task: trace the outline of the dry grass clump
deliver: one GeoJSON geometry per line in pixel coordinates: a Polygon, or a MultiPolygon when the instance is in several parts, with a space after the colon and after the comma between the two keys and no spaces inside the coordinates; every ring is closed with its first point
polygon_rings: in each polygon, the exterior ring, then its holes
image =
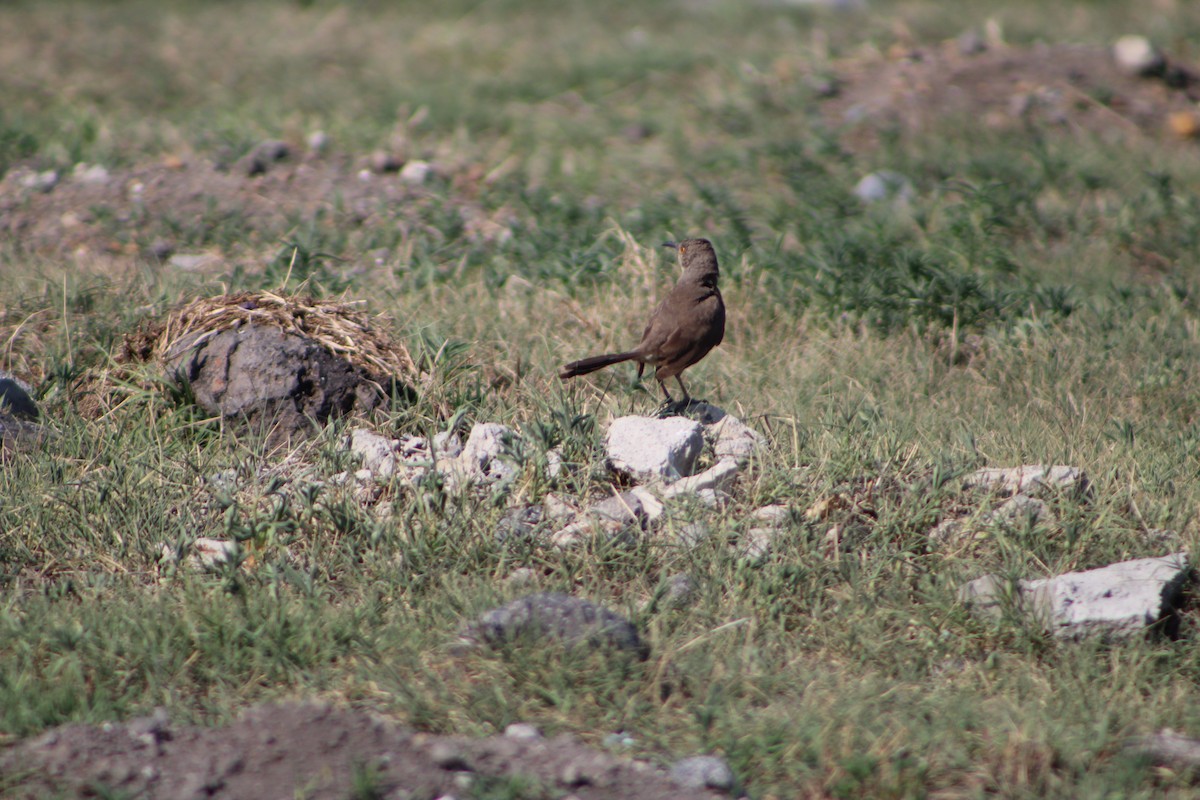
{"type": "Polygon", "coordinates": [[[312,340],[331,353],[344,358],[356,367],[372,375],[393,377],[403,382],[414,383],[418,377],[418,370],[407,348],[384,333],[354,303],[320,300],[307,296],[285,296],[266,291],[247,291],[197,299],[170,312],[164,320],[152,322],[127,336],[117,361],[169,361],[220,332],[243,325],[270,325],[312,340]]]}

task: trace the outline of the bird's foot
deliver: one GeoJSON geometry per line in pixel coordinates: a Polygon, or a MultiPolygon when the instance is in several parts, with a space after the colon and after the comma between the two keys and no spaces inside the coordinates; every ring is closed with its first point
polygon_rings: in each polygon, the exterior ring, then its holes
{"type": "Polygon", "coordinates": [[[681,408],[686,406],[689,401],[678,401],[671,399],[667,399],[656,409],[655,416],[660,419],[678,415],[681,408]]]}
{"type": "Polygon", "coordinates": [[[683,400],[668,400],[658,407],[656,414],[659,418],[670,416],[686,416],[694,418],[700,417],[701,421],[705,421],[711,413],[714,407],[706,401],[689,397],[683,400]]]}

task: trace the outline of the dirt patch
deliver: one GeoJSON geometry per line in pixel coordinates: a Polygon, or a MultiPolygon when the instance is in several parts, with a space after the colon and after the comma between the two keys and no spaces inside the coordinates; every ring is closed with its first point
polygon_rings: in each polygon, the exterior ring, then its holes
{"type": "Polygon", "coordinates": [[[1,787],[7,796],[33,798],[61,792],[70,797],[109,796],[105,791],[131,796],[176,800],[254,798],[263,799],[300,797],[340,800],[350,796],[424,800],[445,796],[471,797],[502,780],[525,791],[502,796],[555,799],[570,793],[581,800],[672,800],[721,796],[714,792],[678,788],[659,768],[589,748],[569,737],[541,738],[491,737],[476,739],[427,735],[404,730],[367,713],[312,703],[259,706],[224,728],[204,728],[174,725],[162,714],[118,724],[62,726],[21,744],[0,758],[1,787]]]}
{"type": "Polygon", "coordinates": [[[379,231],[389,231],[388,239],[403,242],[406,232],[423,225],[424,211],[430,204],[450,205],[461,215],[467,239],[483,240],[506,235],[504,212],[494,221],[473,199],[484,173],[476,165],[434,164],[416,180],[389,163],[382,169],[372,169],[367,158],[348,155],[297,155],[253,169],[238,161],[231,165],[196,157],[169,156],[158,162],[119,170],[83,165],[62,174],[29,163],[10,170],[0,181],[0,236],[15,244],[22,255],[59,259],[70,256],[83,263],[104,259],[166,261],[189,250],[174,266],[188,271],[217,272],[229,269],[228,260],[257,267],[281,250],[280,237],[313,220],[327,219],[345,233],[347,252],[334,254],[348,259],[379,247],[379,231]]]}
{"type": "Polygon", "coordinates": [[[1186,139],[1183,132],[1172,128],[1172,114],[1193,114],[1200,89],[1193,70],[1178,65],[1168,77],[1140,77],[1123,73],[1106,47],[1055,44],[1027,48],[993,47],[976,50],[954,42],[940,47],[896,49],[890,57],[845,63],[837,69],[837,88],[821,107],[831,124],[851,127],[850,146],[873,146],[881,130],[898,128],[916,134],[956,120],[1002,130],[1031,124],[1085,131],[1120,140],[1130,136],[1186,139]]]}

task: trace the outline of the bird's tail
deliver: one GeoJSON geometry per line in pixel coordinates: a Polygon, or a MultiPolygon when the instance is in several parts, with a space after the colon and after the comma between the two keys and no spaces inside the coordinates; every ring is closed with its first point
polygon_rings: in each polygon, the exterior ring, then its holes
{"type": "Polygon", "coordinates": [[[559,377],[564,380],[573,377],[587,374],[612,365],[637,358],[637,352],[617,353],[594,356],[571,362],[562,367],[559,373],[559,377]]]}

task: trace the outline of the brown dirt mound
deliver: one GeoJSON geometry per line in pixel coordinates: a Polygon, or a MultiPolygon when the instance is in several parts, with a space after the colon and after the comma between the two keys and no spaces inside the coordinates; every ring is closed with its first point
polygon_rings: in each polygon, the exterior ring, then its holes
{"type": "Polygon", "coordinates": [[[117,359],[119,363],[154,360],[165,364],[178,357],[181,350],[196,347],[215,334],[242,325],[266,325],[310,339],[332,354],[340,356],[366,372],[416,382],[418,371],[406,347],[382,333],[357,306],[362,304],[317,300],[308,296],[282,296],[269,291],[237,293],[197,299],[169,313],[164,320],[152,322],[127,337],[123,348],[117,359]]]}
{"type": "Polygon", "coordinates": [[[977,52],[963,52],[956,42],[940,47],[896,48],[887,56],[837,64],[837,89],[821,108],[832,125],[850,127],[849,146],[873,147],[881,130],[895,128],[912,133],[934,130],[939,123],[981,124],[992,129],[1019,128],[1029,124],[1087,132],[1118,141],[1157,136],[1183,138],[1183,132],[1173,127],[1172,114],[1195,114],[1200,90],[1195,71],[1177,64],[1165,76],[1139,77],[1121,71],[1107,47],[1057,44],[1028,47],[991,46],[977,52]]]}
{"type": "Polygon", "coordinates": [[[66,725],[21,744],[0,757],[0,791],[7,797],[64,797],[125,796],[167,800],[307,797],[313,800],[364,797],[431,800],[442,796],[471,796],[502,779],[526,790],[503,795],[529,798],[574,796],[582,800],[679,800],[721,796],[712,791],[678,788],[657,768],[586,747],[569,737],[525,739],[497,736],[479,739],[427,735],[401,729],[366,713],[311,703],[259,706],[221,729],[173,725],[164,714],[108,725],[66,725]]]}

